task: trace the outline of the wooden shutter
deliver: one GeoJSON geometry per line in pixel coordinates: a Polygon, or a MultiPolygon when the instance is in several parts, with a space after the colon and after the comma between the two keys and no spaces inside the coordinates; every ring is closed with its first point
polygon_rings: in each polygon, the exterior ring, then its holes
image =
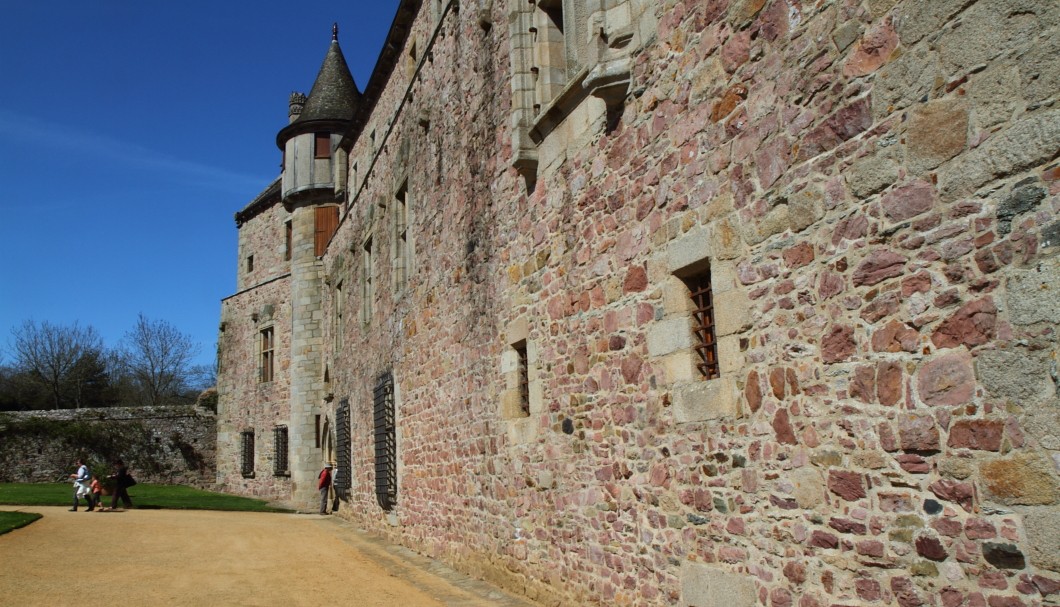
{"type": "Polygon", "coordinates": [[[337,229],[339,218],[339,207],[335,206],[319,207],[315,209],[315,256],[319,257],[323,255],[331,238],[337,229]]]}
{"type": "Polygon", "coordinates": [[[331,157],[331,148],[330,133],[315,133],[315,158],[322,159],[326,159],[331,157]]]}

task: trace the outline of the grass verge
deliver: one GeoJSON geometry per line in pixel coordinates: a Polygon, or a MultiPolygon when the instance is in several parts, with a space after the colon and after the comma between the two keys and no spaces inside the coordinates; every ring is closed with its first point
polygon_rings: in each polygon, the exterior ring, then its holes
{"type": "MultiPolygon", "coordinates": [[[[264,512],[287,512],[284,510],[268,506],[266,501],[201,490],[181,485],[157,485],[141,483],[129,490],[134,509],[185,509],[208,510],[264,512]]],[[[11,505],[44,506],[68,506],[72,504],[73,489],[70,483],[0,483],[0,504],[11,505]]],[[[111,496],[103,496],[103,502],[106,507],[110,505],[111,496]]]]}
{"type": "Polygon", "coordinates": [[[0,535],[4,534],[19,528],[26,526],[42,517],[41,514],[31,513],[0,511],[0,535]]]}

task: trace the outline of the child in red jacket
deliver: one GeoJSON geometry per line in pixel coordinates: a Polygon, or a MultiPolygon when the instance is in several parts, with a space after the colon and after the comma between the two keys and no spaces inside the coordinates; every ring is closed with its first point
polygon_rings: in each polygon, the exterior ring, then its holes
{"type": "Polygon", "coordinates": [[[89,487],[95,503],[99,505],[99,511],[104,511],[105,509],[102,505],[102,487],[97,476],[93,474],[91,478],[92,479],[89,487]]]}

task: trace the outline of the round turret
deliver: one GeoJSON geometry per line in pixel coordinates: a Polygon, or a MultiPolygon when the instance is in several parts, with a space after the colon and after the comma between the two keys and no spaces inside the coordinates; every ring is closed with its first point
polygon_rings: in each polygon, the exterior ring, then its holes
{"type": "Polygon", "coordinates": [[[320,189],[334,190],[336,173],[334,163],[340,161],[335,152],[338,144],[347,129],[360,102],[361,96],[338,43],[337,25],[333,25],[331,44],[308,97],[295,93],[291,97],[289,114],[291,122],[277,134],[277,144],[283,152],[282,196],[285,201],[312,196],[320,189]]]}

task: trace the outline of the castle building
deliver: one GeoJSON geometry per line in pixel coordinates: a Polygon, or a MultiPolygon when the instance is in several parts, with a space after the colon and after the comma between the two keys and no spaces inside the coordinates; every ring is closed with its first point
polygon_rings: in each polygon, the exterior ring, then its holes
{"type": "Polygon", "coordinates": [[[222,302],[219,343],[217,481],[232,492],[317,508],[316,477],[325,462],[335,462],[341,515],[370,531],[550,605],[726,606],[929,605],[1046,605],[1060,602],[1060,382],[1057,378],[1060,251],[1059,10],[1033,0],[851,0],[808,3],[795,0],[402,0],[373,74],[360,92],[344,61],[336,32],[309,95],[291,94],[289,123],[277,133],[283,173],[235,216],[239,234],[237,292],[222,302]]]}

